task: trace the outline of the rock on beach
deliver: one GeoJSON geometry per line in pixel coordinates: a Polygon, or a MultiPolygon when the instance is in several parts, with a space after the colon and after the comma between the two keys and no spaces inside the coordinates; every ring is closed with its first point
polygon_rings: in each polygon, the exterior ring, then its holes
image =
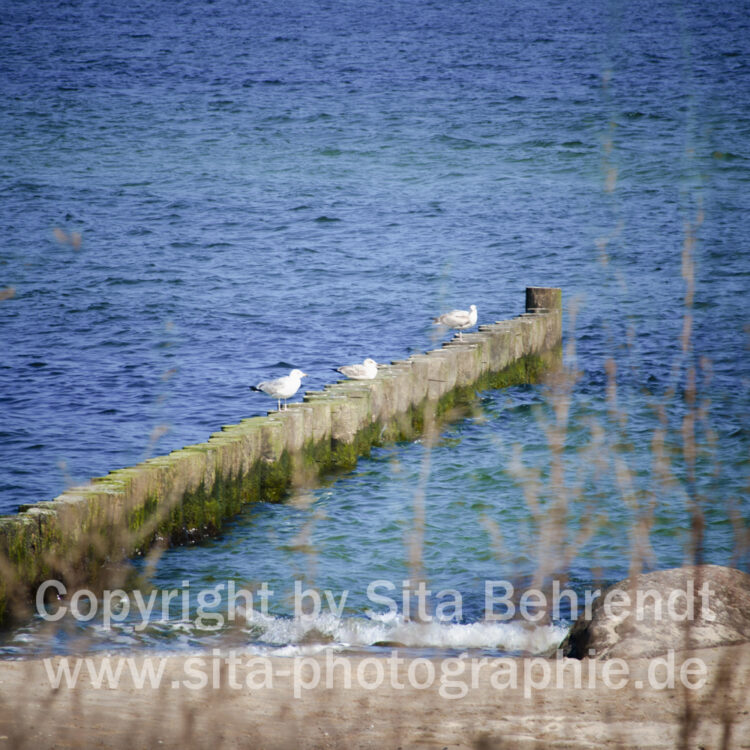
{"type": "Polygon", "coordinates": [[[674,651],[729,645],[750,641],[750,575],[736,569],[714,565],[697,565],[651,572],[628,578],[611,586],[594,602],[588,619],[585,612],[579,617],[560,646],[564,656],[575,658],[649,658],[674,651]]]}

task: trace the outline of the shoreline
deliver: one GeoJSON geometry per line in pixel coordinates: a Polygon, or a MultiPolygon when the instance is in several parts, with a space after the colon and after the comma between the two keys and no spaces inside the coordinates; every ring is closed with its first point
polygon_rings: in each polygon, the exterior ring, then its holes
{"type": "Polygon", "coordinates": [[[191,655],[152,656],[144,653],[82,656],[76,685],[52,687],[50,677],[65,659],[73,670],[78,656],[0,662],[0,746],[16,747],[171,747],[348,748],[352,747],[545,748],[587,748],[750,747],[750,695],[750,643],[736,645],[672,653],[674,688],[663,682],[669,678],[669,656],[624,660],[545,659],[541,657],[483,658],[485,664],[471,668],[472,657],[443,659],[333,654],[301,657],[259,656],[242,651],[214,650],[191,655]],[[117,688],[105,678],[96,688],[86,670],[99,674],[108,661],[113,674],[121,664],[117,688]],[[149,661],[159,683],[147,679],[137,685],[149,661]],[[699,663],[706,667],[701,686],[699,663]]]}

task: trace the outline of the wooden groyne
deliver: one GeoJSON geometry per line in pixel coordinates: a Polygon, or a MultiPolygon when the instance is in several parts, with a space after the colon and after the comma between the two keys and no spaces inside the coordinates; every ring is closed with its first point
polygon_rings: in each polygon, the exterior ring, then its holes
{"type": "Polygon", "coordinates": [[[147,460],[131,468],[119,469],[82,487],[71,488],[53,500],[22,507],[17,515],[0,517],[0,622],[26,605],[39,582],[55,577],[72,586],[92,582],[117,569],[117,563],[147,550],[154,542],[183,543],[216,533],[224,522],[248,502],[281,500],[290,487],[313,482],[320,473],[351,466],[374,445],[414,437],[422,432],[426,414],[440,415],[471,398],[476,391],[535,381],[559,354],[562,335],[561,289],[536,287],[526,289],[526,312],[513,319],[480,326],[476,333],[465,333],[435,350],[381,367],[375,380],[338,382],[321,391],[305,393],[303,402],[290,404],[288,410],[242,420],[211,435],[208,441],[147,460]]]}

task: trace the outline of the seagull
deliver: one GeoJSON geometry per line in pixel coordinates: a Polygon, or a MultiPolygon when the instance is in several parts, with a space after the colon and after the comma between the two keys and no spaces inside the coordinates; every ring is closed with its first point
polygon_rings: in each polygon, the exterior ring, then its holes
{"type": "Polygon", "coordinates": [[[299,369],[293,369],[289,375],[272,380],[260,382],[257,386],[250,386],[251,390],[260,391],[278,400],[278,410],[281,411],[281,401],[284,401],[285,410],[289,408],[285,402],[297,392],[301,385],[301,378],[308,376],[299,369]]]}
{"type": "Polygon", "coordinates": [[[361,380],[374,379],[377,374],[377,364],[372,358],[367,358],[360,364],[354,364],[335,368],[336,371],[352,379],[361,380]]]}
{"type": "Polygon", "coordinates": [[[462,340],[462,330],[469,328],[475,325],[477,321],[477,310],[476,305],[472,304],[469,311],[463,310],[454,310],[434,318],[433,323],[442,326],[459,331],[459,340],[462,340]]]}

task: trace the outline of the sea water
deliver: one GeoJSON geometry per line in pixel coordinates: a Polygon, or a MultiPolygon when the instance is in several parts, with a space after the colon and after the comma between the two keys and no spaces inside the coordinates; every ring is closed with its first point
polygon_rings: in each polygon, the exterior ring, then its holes
{"type": "Polygon", "coordinates": [[[747,466],[750,374],[746,307],[750,194],[750,15],[747,3],[566,3],[391,1],[151,3],[43,2],[5,3],[0,14],[0,82],[4,99],[0,143],[0,452],[0,511],[13,514],[20,504],[52,499],[69,485],[206,438],[213,431],[273,406],[247,386],[300,366],[314,390],[336,377],[330,368],[371,357],[382,363],[436,346],[432,316],[475,303],[481,324],[522,313],[525,285],[563,288],[569,389],[524,386],[479,394],[469,416],[443,427],[437,440],[378,448],[353,471],[296,494],[287,504],[249,506],[216,540],[164,552],[148,572],[159,591],[190,588],[188,609],[104,628],[99,620],[47,638],[36,619],[6,636],[6,654],[24,653],[84,636],[95,647],[208,647],[221,634],[198,621],[198,592],[229,584],[275,590],[267,613],[252,611],[239,630],[244,641],[275,650],[322,642],[365,649],[392,641],[413,647],[540,652],[560,639],[572,613],[536,626],[486,620],[486,581],[527,586],[550,554],[558,561],[553,573],[579,592],[627,576],[634,548],[647,569],[697,560],[749,567],[741,541],[750,513],[747,466]],[[415,579],[414,549],[434,614],[442,590],[461,592],[462,617],[435,624],[404,617],[403,583],[415,579]],[[339,618],[324,610],[304,623],[294,618],[294,582],[346,602],[339,618]],[[391,582],[398,610],[375,606],[366,589],[375,580],[391,582]],[[565,522],[552,537],[544,515],[562,501],[565,522]],[[703,511],[705,534],[698,550],[692,548],[696,503],[703,511]],[[555,428],[563,434],[563,450],[553,451],[555,428]]]}

